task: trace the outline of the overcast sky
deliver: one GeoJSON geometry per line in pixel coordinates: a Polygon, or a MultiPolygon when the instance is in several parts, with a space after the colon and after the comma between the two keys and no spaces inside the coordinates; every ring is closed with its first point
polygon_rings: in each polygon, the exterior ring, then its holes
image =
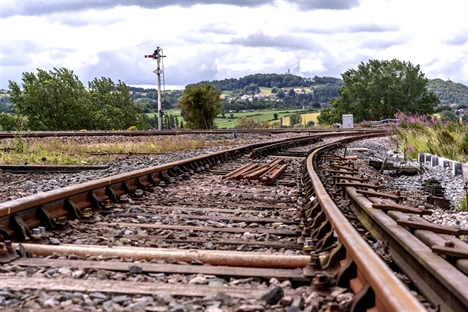
{"type": "Polygon", "coordinates": [[[0,88],[8,89],[8,79],[21,84],[22,73],[63,67],[73,70],[85,85],[95,77],[108,77],[115,81],[121,80],[128,85],[156,86],[157,77],[154,73],[156,61],[144,58],[144,54],[152,54],[157,46],[163,48],[166,89],[206,80],[218,80],[260,73],[290,73],[306,77],[321,76],[341,77],[343,72],[371,59],[389,60],[393,58],[419,64],[426,77],[448,79],[468,85],[468,0],[393,0],[387,1],[367,0],[171,0],[31,1],[27,0],[17,1],[0,0],[1,11],[0,30],[0,88]]]}

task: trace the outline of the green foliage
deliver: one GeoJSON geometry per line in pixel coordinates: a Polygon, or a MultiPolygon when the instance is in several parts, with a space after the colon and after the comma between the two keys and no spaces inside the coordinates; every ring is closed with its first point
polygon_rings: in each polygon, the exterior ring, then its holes
{"type": "Polygon", "coordinates": [[[222,112],[221,97],[221,91],[217,89],[212,85],[204,83],[193,85],[188,85],[185,89],[183,94],[178,104],[179,108],[187,113],[183,117],[186,122],[184,126],[190,129],[213,129],[214,125],[214,118],[222,112]]]}
{"type": "Polygon", "coordinates": [[[315,122],[311,120],[312,121],[308,121],[306,125],[307,128],[310,128],[315,126],[315,122]]]}
{"type": "Polygon", "coordinates": [[[19,85],[14,82],[9,81],[9,86],[11,90],[11,101],[14,103],[17,114],[26,116],[28,121],[28,128],[32,130],[49,130],[53,131],[64,130],[77,130],[83,128],[89,128],[89,119],[86,112],[90,112],[90,107],[85,87],[83,85],[72,71],[63,68],[59,69],[55,68],[49,72],[39,69],[37,74],[25,72],[22,76],[23,85],[21,90],[19,85]]]}
{"type": "Polygon", "coordinates": [[[102,130],[121,129],[127,129],[132,126],[142,129],[149,128],[143,117],[143,108],[139,105],[133,103],[130,92],[124,82],[119,81],[117,85],[109,78],[102,77],[100,80],[96,78],[92,81],[88,83],[88,94],[91,103],[90,107],[91,111],[92,124],[86,129],[98,129],[102,130]]]}
{"type": "Polygon", "coordinates": [[[244,116],[242,117],[240,117],[237,121],[237,126],[234,128],[239,129],[257,129],[268,128],[268,126],[266,126],[268,123],[263,122],[258,119],[253,118],[249,118],[244,116]]]}
{"type": "Polygon", "coordinates": [[[19,131],[24,129],[23,125],[24,121],[20,116],[16,115],[14,115],[2,112],[1,114],[0,112],[0,130],[5,131],[19,131]]]}
{"type": "Polygon", "coordinates": [[[14,139],[14,143],[15,153],[20,154],[25,153],[27,147],[26,142],[22,134],[20,133],[19,133],[15,135],[14,139]]]}
{"type": "Polygon", "coordinates": [[[442,121],[446,121],[457,122],[459,118],[453,111],[449,110],[445,110],[440,113],[440,118],[442,121]]]}
{"type": "Polygon", "coordinates": [[[466,124],[461,124],[453,122],[442,122],[438,119],[429,119],[424,116],[412,115],[407,115],[400,113],[397,116],[398,121],[397,125],[393,126],[393,131],[398,138],[408,155],[415,159],[418,153],[429,153],[457,161],[464,162],[468,162],[468,129],[466,124]]]}
{"type": "Polygon", "coordinates": [[[22,73],[22,88],[15,82],[10,81],[11,99],[15,106],[15,110],[20,118],[24,116],[27,121],[27,128],[31,130],[46,130],[50,131],[92,129],[108,130],[113,129],[126,129],[133,126],[143,129],[148,127],[144,120],[142,107],[134,104],[126,85],[121,81],[116,85],[108,78],[95,79],[88,84],[88,91],[73,72],[64,68],[55,68],[49,72],[39,69],[37,74],[31,73],[22,73]]]}
{"type": "Polygon", "coordinates": [[[353,114],[355,122],[366,120],[380,120],[394,117],[397,112],[427,114],[433,113],[438,102],[437,96],[432,92],[427,91],[428,80],[420,70],[419,65],[414,66],[409,62],[404,62],[395,59],[388,61],[370,60],[367,64],[361,63],[357,69],[351,69],[342,74],[344,85],[338,90],[340,97],[330,100],[331,108],[325,111],[319,118],[320,123],[329,124],[340,122],[342,114],[353,114]]]}
{"type": "Polygon", "coordinates": [[[433,79],[429,81],[428,86],[428,90],[432,91],[436,94],[440,101],[440,105],[448,105],[456,103],[460,108],[460,105],[464,106],[468,105],[468,86],[464,85],[460,83],[455,83],[451,81],[444,81],[440,79],[433,79]]]}
{"type": "Polygon", "coordinates": [[[299,113],[295,113],[295,114],[289,116],[290,118],[290,126],[291,128],[295,126],[293,125],[300,124],[302,123],[302,118],[300,114],[299,113]]]}
{"type": "Polygon", "coordinates": [[[463,197],[458,203],[455,208],[456,210],[461,211],[468,212],[468,207],[467,196],[466,191],[463,197]]]}

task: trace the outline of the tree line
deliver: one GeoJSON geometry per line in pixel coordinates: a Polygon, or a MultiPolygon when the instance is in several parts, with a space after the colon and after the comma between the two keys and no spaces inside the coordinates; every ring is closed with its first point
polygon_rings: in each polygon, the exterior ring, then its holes
{"type": "Polygon", "coordinates": [[[141,106],[133,102],[131,95],[125,83],[121,81],[115,83],[109,78],[93,79],[86,88],[73,71],[63,68],[55,69],[48,71],[38,69],[37,73],[26,72],[22,74],[22,85],[9,80],[9,87],[11,91],[10,98],[14,105],[15,115],[3,113],[0,119],[0,125],[3,130],[13,130],[9,128],[39,131],[79,130],[83,129],[92,130],[121,130],[133,127],[144,129],[149,127],[141,106]]]}
{"type": "Polygon", "coordinates": [[[221,91],[238,91],[247,88],[253,91],[258,87],[262,87],[273,88],[273,87],[282,88],[309,87],[317,85],[332,85],[341,86],[342,82],[340,78],[314,76],[314,78],[303,77],[290,74],[256,74],[252,75],[248,75],[238,79],[234,78],[221,80],[205,81],[202,82],[211,84],[221,91]]]}

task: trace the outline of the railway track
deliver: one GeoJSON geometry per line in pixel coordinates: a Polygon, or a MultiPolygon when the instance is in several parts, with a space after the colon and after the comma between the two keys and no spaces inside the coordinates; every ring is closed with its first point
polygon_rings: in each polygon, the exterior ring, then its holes
{"type": "MultiPolygon", "coordinates": [[[[388,255],[403,258],[395,261],[412,280],[414,269],[405,270],[407,256],[395,253],[397,249],[411,249],[412,245],[398,246],[399,239],[384,236],[385,229],[374,230],[368,216],[359,211],[357,201],[351,200],[352,188],[379,189],[376,185],[354,175],[357,171],[347,159],[335,154],[353,140],[383,134],[382,132],[351,133],[311,135],[278,142],[251,145],[127,173],[6,202],[0,204],[0,227],[3,240],[0,256],[2,283],[3,306],[39,309],[82,309],[162,311],[308,311],[329,310],[424,311],[432,308],[425,302],[424,306],[385,262],[369,245],[369,231],[375,240],[385,241],[388,255]],[[327,192],[321,180],[327,181],[335,189],[334,200],[327,192]],[[337,197],[353,203],[348,207],[336,206],[337,197]],[[327,169],[327,176],[321,174],[316,166],[327,169]],[[355,222],[359,218],[368,229],[355,222]],[[350,216],[350,211],[358,212],[357,217],[350,216]]],[[[435,307],[445,312],[468,307],[465,302],[466,292],[462,286],[467,277],[459,270],[465,266],[458,253],[437,255],[434,248],[432,258],[452,269],[442,269],[436,277],[446,288],[437,288],[437,297],[427,299],[435,307]],[[446,282],[443,272],[448,272],[458,280],[446,282]]],[[[433,278],[414,283],[426,297],[432,294],[426,290],[434,282],[433,278]]],[[[369,199],[378,198],[378,202],[390,200],[392,195],[372,193],[369,199]]],[[[389,216],[396,210],[395,205],[386,205],[389,216]]],[[[457,241],[457,253],[464,249],[457,241]]],[[[392,225],[407,233],[404,226],[392,225]]],[[[430,269],[421,276],[432,274],[430,269]]],[[[418,210],[411,214],[425,213],[418,210]]]]}

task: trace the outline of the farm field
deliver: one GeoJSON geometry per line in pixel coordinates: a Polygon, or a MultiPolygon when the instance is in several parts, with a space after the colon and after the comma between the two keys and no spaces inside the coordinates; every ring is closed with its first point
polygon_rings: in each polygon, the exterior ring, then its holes
{"type": "MultiPolygon", "coordinates": [[[[309,121],[313,121],[315,124],[319,124],[318,123],[317,117],[321,114],[318,112],[313,113],[301,114],[302,120],[301,124],[306,126],[309,121]]],[[[285,117],[287,118],[283,119],[283,124],[289,126],[290,120],[289,122],[289,117],[285,117]]]]}
{"type": "MultiPolygon", "coordinates": [[[[233,129],[237,124],[238,119],[242,117],[252,118],[257,119],[261,121],[270,121],[270,123],[279,123],[279,119],[283,117],[283,125],[289,127],[289,115],[296,113],[306,113],[301,115],[303,125],[312,120],[317,124],[317,117],[319,114],[318,112],[312,113],[307,113],[303,110],[291,110],[285,109],[283,110],[261,110],[241,112],[225,113],[226,118],[222,118],[220,114],[215,120],[215,124],[218,129],[233,129]],[[274,121],[274,115],[276,112],[278,115],[278,119],[274,121]],[[232,116],[234,118],[229,118],[232,116]]],[[[182,121],[182,117],[180,115],[180,109],[172,109],[170,110],[165,110],[164,113],[169,115],[173,115],[178,117],[179,121],[182,121]]],[[[156,114],[152,113],[147,115],[151,118],[156,114]]]]}

